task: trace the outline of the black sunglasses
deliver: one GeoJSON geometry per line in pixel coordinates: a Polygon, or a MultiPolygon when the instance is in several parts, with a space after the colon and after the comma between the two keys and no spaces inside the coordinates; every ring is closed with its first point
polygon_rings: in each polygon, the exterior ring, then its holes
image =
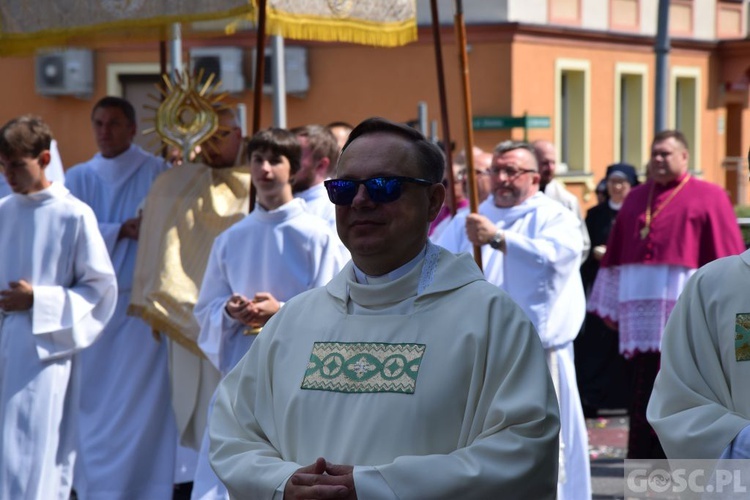
{"type": "Polygon", "coordinates": [[[359,185],[364,185],[371,200],[376,203],[387,203],[395,201],[401,196],[402,188],[403,183],[410,183],[425,186],[429,186],[435,183],[424,179],[400,176],[382,176],[362,180],[340,179],[331,179],[324,181],[328,196],[331,202],[337,205],[351,205],[359,189],[359,185]]]}

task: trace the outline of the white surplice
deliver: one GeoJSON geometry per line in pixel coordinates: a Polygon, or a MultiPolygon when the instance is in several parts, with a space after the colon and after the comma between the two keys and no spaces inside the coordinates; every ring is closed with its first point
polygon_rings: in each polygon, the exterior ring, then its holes
{"type": "Polygon", "coordinates": [[[327,192],[323,183],[321,183],[305,190],[297,193],[293,196],[305,200],[307,211],[321,218],[327,223],[334,235],[344,261],[348,261],[351,257],[350,253],[338,237],[335,214],[335,206],[329,199],[327,192]]]}
{"type": "Polygon", "coordinates": [[[320,183],[303,191],[295,193],[295,198],[299,198],[305,201],[308,211],[326,221],[329,226],[334,232],[336,231],[335,212],[335,206],[328,197],[324,184],[320,183]]]}
{"type": "Polygon", "coordinates": [[[94,342],[114,312],[117,298],[117,283],[112,265],[91,209],[71,195],[61,183],[53,183],[49,188],[29,195],[14,194],[0,200],[0,248],[4,249],[0,269],[0,288],[6,288],[9,281],[27,280],[33,287],[34,303],[30,311],[0,313],[0,489],[0,498],[32,500],[68,499],[72,484],[77,442],[79,399],[81,391],[80,373],[76,353],[94,342]]]}
{"type": "Polygon", "coordinates": [[[424,499],[554,498],[557,470],[558,409],[540,342],[526,316],[505,294],[486,282],[468,256],[457,257],[436,246],[407,274],[386,283],[358,284],[351,261],[326,287],[308,291],[290,300],[263,329],[247,354],[220,384],[210,425],[212,465],[235,498],[281,498],[286,481],[293,472],[323,456],[332,463],[354,465],[354,481],[359,498],[424,499]]]}
{"type": "Polygon", "coordinates": [[[747,385],[750,378],[750,301],[746,292],[750,277],[750,250],[739,255],[723,258],[703,266],[690,278],[681,294],[664,330],[661,348],[661,365],[648,406],[647,417],[656,432],[668,458],[681,459],[717,459],[721,456],[749,458],[747,429],[750,424],[750,398],[747,391],[747,385]],[[736,445],[744,450],[732,450],[736,445]]]}
{"type": "MultiPolygon", "coordinates": [[[[233,294],[240,294],[252,299],[257,292],[269,292],[282,303],[304,291],[325,285],[345,265],[339,252],[337,239],[320,218],[308,213],[304,201],[295,199],[277,209],[268,212],[258,205],[253,212],[220,235],[215,240],[194,312],[201,326],[198,344],[224,376],[247,352],[256,336],[244,334],[247,327],[230,317],[225,310],[226,303],[233,294]]],[[[206,430],[193,489],[193,498],[229,498],[208,464],[208,435],[206,430]]]]}
{"type": "Polygon", "coordinates": [[[69,169],[66,182],[72,193],[92,207],[98,219],[100,229],[117,273],[119,294],[116,312],[97,343],[81,354],[81,373],[86,385],[81,397],[80,432],[81,443],[76,468],[75,487],[80,499],[149,499],[171,498],[175,463],[176,425],[170,402],[167,341],[155,339],[149,326],[140,318],[127,315],[138,243],[131,239],[117,239],[123,222],[136,216],[156,177],[168,167],[164,160],[144,151],[134,144],[128,150],[113,158],[105,158],[98,154],[89,161],[69,169]]]}
{"type": "Polygon", "coordinates": [[[336,250],[337,241],[333,233],[323,224],[321,219],[307,212],[305,201],[295,199],[274,210],[268,211],[259,206],[247,216],[217,237],[214,243],[194,313],[201,326],[198,344],[211,362],[225,375],[247,352],[255,336],[241,334],[246,328],[226,313],[225,306],[232,294],[237,293],[252,299],[256,292],[269,292],[282,303],[304,291],[324,285],[343,268],[344,263],[336,250]]]}
{"type": "MultiPolygon", "coordinates": [[[[581,260],[582,243],[577,220],[571,212],[542,193],[537,193],[521,204],[510,208],[497,208],[491,196],[480,205],[479,213],[487,217],[505,232],[506,251],[494,250],[488,244],[481,247],[484,273],[488,281],[502,288],[519,304],[535,326],[548,356],[549,366],[558,390],[561,418],[561,443],[563,448],[559,498],[567,500],[591,497],[591,491],[587,431],[580,401],[574,367],[573,342],[579,331],[585,315],[585,297],[579,270],[581,260]]],[[[472,246],[466,235],[466,212],[459,212],[437,242],[452,252],[472,252],[472,246]]]]}

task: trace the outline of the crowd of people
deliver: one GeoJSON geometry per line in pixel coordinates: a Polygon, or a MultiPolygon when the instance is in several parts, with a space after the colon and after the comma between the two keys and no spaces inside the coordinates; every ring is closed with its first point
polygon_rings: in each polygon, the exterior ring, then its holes
{"type": "Polygon", "coordinates": [[[126,99],[104,96],[91,111],[97,154],[54,178],[50,165],[58,161],[50,128],[37,116],[21,116],[0,127],[0,163],[8,186],[0,196],[0,244],[5,254],[0,272],[0,498],[58,499],[283,498],[537,498],[584,499],[592,497],[586,421],[601,408],[626,407],[630,418],[628,458],[743,458],[750,456],[749,401],[731,388],[741,383],[750,354],[750,314],[738,290],[749,263],[729,199],[722,189],[690,175],[688,143],[678,130],[656,133],[643,185],[633,166],[619,162],[608,167],[599,203],[584,217],[578,199],[556,178],[557,152],[550,142],[501,141],[490,153],[477,148],[447,161],[441,149],[410,126],[374,117],[352,127],[343,122],[286,129],[267,128],[246,139],[231,108],[217,109],[221,130],[201,146],[201,154],[174,165],[135,146],[136,112],[126,99]],[[453,168],[455,208],[446,204],[445,168],[453,168]],[[472,194],[480,200],[477,214],[467,208],[472,194]],[[467,163],[474,169],[475,185],[466,183],[467,163]]]}

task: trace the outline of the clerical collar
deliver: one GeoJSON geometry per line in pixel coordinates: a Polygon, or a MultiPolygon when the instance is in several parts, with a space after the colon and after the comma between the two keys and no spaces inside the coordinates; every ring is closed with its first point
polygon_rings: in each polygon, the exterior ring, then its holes
{"type": "Polygon", "coordinates": [[[608,200],[608,204],[611,209],[616,210],[620,210],[622,206],[623,203],[622,202],[618,203],[613,202],[612,200],[608,200]]]}
{"type": "Polygon", "coordinates": [[[674,179],[664,184],[655,183],[657,192],[662,192],[674,188],[682,183],[682,182],[691,172],[687,171],[675,179],[674,179]]]}
{"type": "Polygon", "coordinates": [[[365,273],[352,262],[356,280],[358,283],[365,284],[381,284],[393,281],[405,275],[420,263],[426,254],[427,248],[427,244],[424,249],[413,259],[402,266],[386,274],[379,276],[370,276],[365,273]]]}

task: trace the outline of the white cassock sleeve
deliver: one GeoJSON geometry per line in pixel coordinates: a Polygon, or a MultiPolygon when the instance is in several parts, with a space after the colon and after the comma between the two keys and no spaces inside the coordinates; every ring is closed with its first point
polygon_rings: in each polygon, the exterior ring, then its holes
{"type": "Polygon", "coordinates": [[[582,244],[577,234],[571,235],[570,233],[573,228],[568,217],[557,217],[544,222],[545,226],[540,233],[530,237],[523,233],[517,233],[510,231],[505,231],[506,247],[506,257],[509,261],[509,267],[513,268],[516,263],[523,268],[521,272],[525,274],[531,269],[539,268],[545,278],[555,273],[568,275],[568,269],[580,262],[578,258],[582,249],[582,244]]]}
{"type": "MultiPolygon", "coordinates": [[[[575,339],[585,314],[585,298],[579,274],[580,260],[583,242],[574,224],[575,220],[569,213],[561,213],[542,222],[544,226],[532,237],[524,232],[505,231],[506,250],[503,259],[503,287],[524,309],[537,327],[543,346],[548,348],[562,345],[575,339]],[[548,324],[556,317],[558,322],[571,324],[564,328],[548,324]],[[563,303],[569,311],[562,316],[557,316],[563,303]]],[[[493,270],[488,266],[486,272],[489,281],[493,282],[493,270]]]]}
{"type": "MultiPolygon", "coordinates": [[[[211,250],[199,295],[194,310],[194,314],[200,326],[198,345],[212,364],[221,371],[228,337],[242,329],[243,325],[229,316],[225,308],[227,302],[233,294],[227,276],[227,257],[224,253],[223,238],[217,238],[211,250]]],[[[247,268],[237,272],[251,272],[247,268]]]]}
{"type": "MultiPolygon", "coordinates": [[[[108,253],[98,229],[96,219],[92,212],[84,212],[74,246],[73,271],[74,280],[70,287],[37,285],[33,287],[34,302],[32,310],[32,332],[35,337],[37,349],[40,359],[52,359],[67,356],[92,344],[114,312],[117,299],[117,284],[115,275],[108,253]]],[[[57,241],[48,244],[58,245],[57,241]]]]}
{"type": "Polygon", "coordinates": [[[737,406],[742,404],[745,387],[731,387],[732,372],[744,368],[750,361],[738,362],[734,359],[734,322],[736,312],[746,312],[726,305],[732,300],[718,286],[724,281],[724,288],[730,288],[725,280],[716,280],[700,270],[688,281],[665,327],[661,349],[661,365],[647,410],[648,420],[655,430],[668,458],[673,459],[717,459],[742,429],[750,425],[746,412],[737,406]],[[722,361],[722,345],[729,347],[724,352],[722,361]],[[721,336],[730,336],[722,341],[721,336]]]}

